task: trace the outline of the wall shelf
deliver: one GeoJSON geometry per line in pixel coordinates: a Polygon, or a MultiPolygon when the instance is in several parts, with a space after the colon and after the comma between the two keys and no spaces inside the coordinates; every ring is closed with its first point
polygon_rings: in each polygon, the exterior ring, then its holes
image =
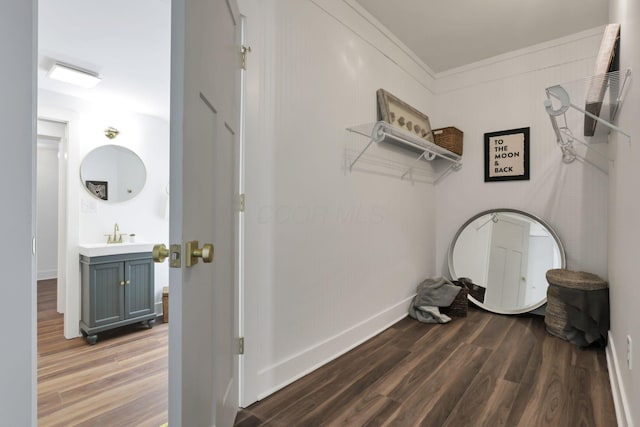
{"type": "Polygon", "coordinates": [[[594,76],[560,85],[549,86],[545,89],[547,98],[543,103],[550,118],[557,142],[562,152],[563,162],[568,163],[578,160],[588,163],[607,173],[609,158],[603,150],[596,148],[597,144],[608,142],[608,136],[612,130],[621,135],[623,139],[630,143],[632,137],[614,124],[615,118],[623,102],[632,70],[622,70],[594,76]],[[581,150],[577,148],[576,143],[580,144],[581,150]]]}
{"type": "Polygon", "coordinates": [[[362,148],[346,150],[345,157],[347,170],[352,171],[358,162],[366,162],[391,169],[403,179],[408,177],[413,180],[421,178],[430,183],[436,183],[453,171],[459,170],[462,165],[460,156],[408,132],[381,121],[364,124],[347,128],[349,132],[369,138],[369,142],[362,148]],[[367,152],[375,144],[385,144],[402,148],[404,161],[388,156],[369,156],[367,152]],[[433,167],[433,171],[428,171],[419,166],[425,162],[432,162],[439,165],[433,167]],[[408,162],[406,161],[408,153],[411,157],[408,162]]]}

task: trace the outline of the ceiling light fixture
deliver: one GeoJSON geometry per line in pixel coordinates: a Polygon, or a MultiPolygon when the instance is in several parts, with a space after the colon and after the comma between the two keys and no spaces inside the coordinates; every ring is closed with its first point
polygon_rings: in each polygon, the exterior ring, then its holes
{"type": "Polygon", "coordinates": [[[53,79],[76,85],[85,88],[92,88],[98,84],[101,80],[98,74],[90,71],[66,64],[55,62],[49,71],[48,76],[53,79]]]}

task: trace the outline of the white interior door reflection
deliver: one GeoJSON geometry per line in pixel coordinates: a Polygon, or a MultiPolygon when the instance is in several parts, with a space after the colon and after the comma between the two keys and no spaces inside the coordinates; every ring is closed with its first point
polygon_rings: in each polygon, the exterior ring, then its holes
{"type": "Polygon", "coordinates": [[[485,303],[492,306],[500,307],[523,306],[525,301],[526,289],[527,259],[529,240],[530,221],[504,215],[495,214],[497,221],[492,224],[491,242],[489,259],[488,280],[484,283],[492,283],[491,287],[487,288],[485,299],[485,303]]]}
{"type": "Polygon", "coordinates": [[[449,252],[449,268],[453,278],[467,277],[480,287],[480,292],[470,292],[470,300],[488,310],[500,313],[523,313],[534,309],[546,303],[546,271],[553,268],[563,268],[565,264],[564,250],[556,233],[540,219],[524,212],[508,209],[500,209],[481,213],[472,218],[461,227],[451,245],[449,252]]]}

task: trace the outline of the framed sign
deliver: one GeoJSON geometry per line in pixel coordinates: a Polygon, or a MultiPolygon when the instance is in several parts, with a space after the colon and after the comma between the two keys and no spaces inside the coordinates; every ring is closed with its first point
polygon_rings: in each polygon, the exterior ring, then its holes
{"type": "Polygon", "coordinates": [[[90,193],[99,199],[104,200],[108,200],[108,181],[104,181],[86,180],[86,186],[90,193]]]}
{"type": "Polygon", "coordinates": [[[529,140],[530,128],[527,127],[484,134],[485,164],[485,182],[496,181],[521,180],[529,180],[529,140]]]}

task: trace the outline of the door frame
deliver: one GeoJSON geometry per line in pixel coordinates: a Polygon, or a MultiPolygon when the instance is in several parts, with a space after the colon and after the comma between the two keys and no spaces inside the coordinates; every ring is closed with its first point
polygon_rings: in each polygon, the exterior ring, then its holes
{"type": "Polygon", "coordinates": [[[67,248],[68,244],[67,227],[67,219],[69,210],[67,201],[68,175],[68,162],[65,155],[68,151],[69,144],[68,139],[68,121],[49,118],[38,115],[37,120],[37,138],[44,138],[57,141],[58,155],[58,222],[57,229],[58,233],[57,242],[57,312],[64,315],[64,324],[68,322],[66,309],[67,303],[66,297],[67,291],[67,248]],[[63,132],[59,132],[58,126],[64,127],[63,132]]]}
{"type": "MultiPolygon", "coordinates": [[[[175,55],[183,61],[185,52],[183,48],[177,51],[173,50],[178,46],[183,46],[178,42],[183,41],[183,35],[178,35],[179,31],[175,31],[174,26],[176,21],[180,22],[183,30],[185,25],[184,20],[184,14],[179,12],[184,8],[185,0],[172,0],[171,10],[172,34],[172,57],[175,55]],[[177,44],[173,37],[178,37],[177,44]]],[[[176,372],[176,367],[179,366],[181,348],[175,348],[173,352],[169,348],[169,379],[168,383],[170,396],[173,388],[181,386],[177,383],[175,375],[172,375],[172,371],[176,372]]],[[[243,279],[244,275],[242,270],[236,272],[237,276],[236,286],[238,286],[239,296],[238,300],[239,306],[237,312],[236,320],[238,324],[237,328],[241,334],[244,325],[243,310],[243,304],[244,286],[243,279]]],[[[32,366],[30,382],[36,386],[32,391],[31,418],[35,427],[37,421],[37,368],[34,362],[32,366]]],[[[52,119],[47,116],[40,117],[37,108],[37,94],[34,98],[34,104],[32,110],[32,118],[34,121],[40,118],[47,120],[64,123],[67,128],[64,143],[68,144],[71,130],[68,121],[60,119],[52,119]]],[[[181,413],[181,403],[170,398],[168,403],[170,418],[170,425],[180,425],[179,421],[181,413]]],[[[32,46],[32,57],[34,58],[32,63],[34,75],[32,79],[32,89],[36,95],[38,90],[37,83],[37,69],[38,65],[36,60],[38,48],[37,43],[34,42],[32,46]]],[[[238,173],[240,177],[240,189],[243,190],[245,172],[244,167],[244,138],[240,138],[240,161],[238,173]]],[[[177,191],[171,191],[173,203],[170,206],[181,204],[182,200],[178,190],[182,184],[181,176],[179,182],[175,182],[175,179],[171,179],[172,189],[177,191]]],[[[240,356],[238,362],[239,366],[238,373],[239,401],[241,401],[243,385],[242,376],[243,371],[242,366],[243,358],[240,356]]],[[[73,220],[67,207],[73,203],[73,192],[67,191],[66,197],[67,203],[65,204],[66,212],[66,219],[67,223],[73,220]]],[[[36,33],[38,16],[37,5],[37,0],[33,0],[34,4],[32,15],[33,28],[34,34],[36,33]]],[[[32,353],[33,358],[37,360],[37,348],[35,342],[37,338],[37,329],[33,327],[31,333],[33,342],[32,353]]],[[[244,248],[244,241],[240,240],[240,245],[236,253],[239,263],[239,269],[242,264],[244,248]]],[[[31,270],[32,284],[31,282],[32,291],[35,296],[35,285],[36,272],[35,255],[31,270]]],[[[77,241],[77,235],[74,240],[69,234],[73,232],[70,227],[63,231],[67,241],[66,248],[67,256],[69,252],[68,241],[77,241]]],[[[37,134],[34,130],[32,141],[32,161],[35,165],[36,155],[35,149],[37,134]]],[[[175,129],[181,125],[181,123],[177,124],[170,120],[170,138],[181,129],[175,129]]],[[[66,183],[68,184],[69,174],[69,170],[73,163],[66,159],[65,166],[66,183]]],[[[66,314],[67,310],[65,310],[65,336],[67,336],[67,331],[78,329],[76,328],[70,328],[72,322],[68,322],[66,314]]],[[[240,215],[239,224],[239,236],[244,237],[241,230],[244,230],[244,215],[240,215]]],[[[34,320],[36,317],[36,307],[34,302],[31,306],[30,314],[34,320]]],[[[65,270],[67,274],[71,272],[70,267],[74,261],[67,259],[65,270]]],[[[170,281],[176,274],[180,275],[180,270],[170,270],[170,281]]],[[[177,322],[170,323],[169,333],[176,333],[176,328],[170,327],[177,322]]],[[[172,76],[176,72],[173,59],[171,60],[172,76]]],[[[242,130],[240,134],[244,136],[244,119],[241,123],[242,130]]],[[[170,149],[170,158],[175,155],[173,146],[170,149]]],[[[35,227],[35,202],[33,211],[34,219],[32,226],[35,227]]],[[[176,236],[170,236],[170,240],[182,241],[181,235],[179,240],[175,239],[176,236]]],[[[35,188],[33,185],[31,191],[33,197],[35,197],[35,188]]],[[[65,306],[69,303],[68,297],[69,293],[67,291],[65,306]]],[[[180,304],[181,301],[172,300],[173,304],[180,304]]],[[[172,88],[172,100],[175,95],[172,88]]],[[[174,211],[175,207],[170,207],[170,211],[174,211]]],[[[35,167],[34,167],[31,174],[35,174],[35,167]]],[[[245,21],[243,18],[243,35],[245,21]]],[[[65,145],[66,151],[68,153],[68,145],[65,145]]],[[[241,78],[244,82],[244,71],[241,78]]],[[[75,336],[78,334],[73,334],[70,338],[75,336]]],[[[173,99],[171,102],[173,110],[173,99]]],[[[55,116],[59,114],[53,114],[50,116],[55,116]]],[[[241,103],[244,105],[244,98],[241,103]]],[[[184,96],[184,93],[178,95],[184,96]]]]}
{"type": "Polygon", "coordinates": [[[63,302],[59,299],[63,297],[58,294],[58,302],[57,311],[64,314],[64,338],[71,339],[81,336],[79,327],[80,313],[80,279],[78,263],[78,257],[79,227],[69,226],[69,224],[79,224],[79,209],[70,209],[69,206],[80,206],[81,194],[72,188],[77,188],[77,175],[72,172],[80,166],[81,160],[79,150],[69,150],[71,142],[80,140],[78,125],[80,118],[78,113],[61,107],[37,106],[36,119],[65,125],[65,133],[61,148],[60,169],[64,171],[60,178],[65,186],[64,195],[60,195],[59,203],[64,203],[65,219],[64,227],[59,225],[59,257],[58,270],[64,272],[65,289],[63,302]]]}

